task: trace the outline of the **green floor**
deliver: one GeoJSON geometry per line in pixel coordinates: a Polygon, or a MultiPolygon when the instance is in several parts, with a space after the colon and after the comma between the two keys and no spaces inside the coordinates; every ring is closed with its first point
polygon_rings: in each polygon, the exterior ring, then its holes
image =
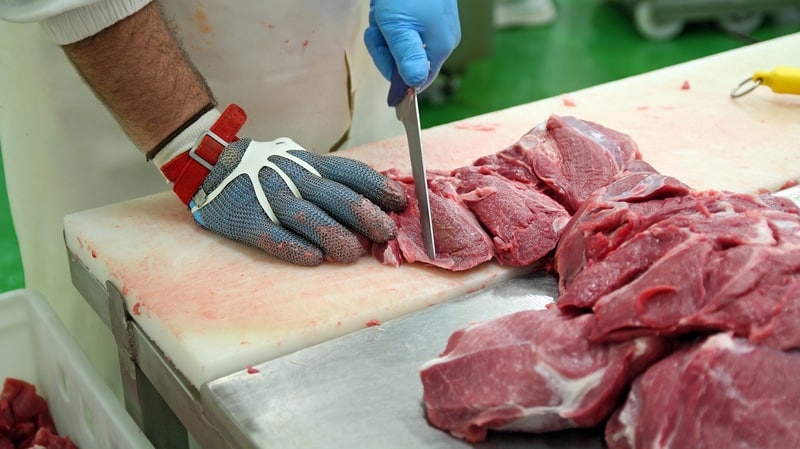
{"type": "MultiPolygon", "coordinates": [[[[493,50],[490,56],[475,61],[455,78],[458,88],[442,101],[429,101],[420,108],[424,128],[552,96],[739,47],[755,41],[764,40],[800,31],[800,23],[795,15],[774,16],[749,36],[728,35],[710,23],[690,24],[680,36],[667,42],[651,42],[639,37],[633,25],[630,13],[623,7],[600,0],[555,0],[558,7],[558,20],[553,24],[536,28],[521,28],[498,31],[494,34],[493,50]]],[[[0,161],[0,292],[22,287],[23,279],[20,258],[10,216],[0,161]]],[[[799,65],[799,61],[787,61],[786,65],[799,65]]],[[[757,70],[771,67],[753,67],[757,70]]]]}

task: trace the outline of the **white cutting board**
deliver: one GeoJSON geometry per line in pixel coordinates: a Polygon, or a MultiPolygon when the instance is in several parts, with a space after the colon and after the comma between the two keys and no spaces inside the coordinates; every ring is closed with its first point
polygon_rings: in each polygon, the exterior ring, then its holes
{"type": "MultiPolygon", "coordinates": [[[[313,268],[295,267],[199,229],[171,192],[69,215],[65,219],[65,244],[99,281],[110,280],[121,290],[133,317],[195,386],[293,351],[363,328],[371,320],[385,321],[521,274],[490,263],[461,274],[416,264],[396,268],[384,267],[368,256],[351,265],[327,264],[313,268]]],[[[774,94],[765,86],[734,102],[728,92],[756,70],[770,69],[777,65],[800,66],[800,33],[615,82],[425,130],[423,136],[428,169],[446,169],[466,165],[481,156],[501,150],[553,113],[591,120],[631,135],[639,144],[645,159],[661,171],[700,189],[725,189],[746,192],[777,189],[800,176],[800,96],[774,94]],[[682,89],[685,80],[691,88],[682,89]]],[[[408,169],[409,165],[404,136],[343,151],[382,170],[394,167],[408,169]]]]}

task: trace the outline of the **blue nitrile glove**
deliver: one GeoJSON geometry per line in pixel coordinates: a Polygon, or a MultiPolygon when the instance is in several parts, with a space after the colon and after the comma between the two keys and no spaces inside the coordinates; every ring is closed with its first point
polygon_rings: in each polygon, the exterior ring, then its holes
{"type": "Polygon", "coordinates": [[[194,218],[202,226],[228,238],[262,249],[268,253],[295,264],[309,266],[320,264],[325,254],[335,261],[353,262],[362,254],[363,246],[355,235],[347,229],[352,229],[376,242],[384,242],[394,237],[396,231],[394,223],[382,209],[397,211],[405,209],[406,197],[402,187],[361,162],[341,157],[315,154],[307,151],[290,139],[283,138],[270,142],[259,142],[243,139],[231,143],[223,151],[190,204],[194,218]]]}
{"type": "Polygon", "coordinates": [[[376,65],[384,77],[389,80],[395,67],[407,85],[423,90],[435,79],[444,62],[459,43],[461,35],[458,13],[457,0],[370,0],[369,26],[364,33],[365,44],[376,65]]]}

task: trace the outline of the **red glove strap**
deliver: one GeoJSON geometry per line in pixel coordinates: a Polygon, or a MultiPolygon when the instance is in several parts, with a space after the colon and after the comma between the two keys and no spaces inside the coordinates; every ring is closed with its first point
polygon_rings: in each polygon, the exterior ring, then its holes
{"type": "Polygon", "coordinates": [[[161,171],[168,180],[173,183],[173,190],[184,204],[188,205],[192,197],[199,188],[211,169],[216,163],[223,149],[230,143],[239,139],[236,135],[244,124],[247,117],[245,111],[237,105],[231,104],[224,111],[211,128],[202,135],[198,143],[191,149],[172,159],[161,167],[161,171]]]}

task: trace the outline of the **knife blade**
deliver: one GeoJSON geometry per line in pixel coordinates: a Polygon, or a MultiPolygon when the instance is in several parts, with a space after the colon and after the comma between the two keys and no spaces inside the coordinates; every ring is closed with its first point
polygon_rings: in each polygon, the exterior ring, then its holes
{"type": "Polygon", "coordinates": [[[433,228],[430,207],[430,202],[423,153],[416,89],[407,86],[395,68],[393,72],[387,101],[390,107],[394,107],[398,118],[403,124],[407,137],[412,171],[415,187],[415,195],[417,199],[420,215],[422,234],[427,256],[431,259],[436,259],[436,253],[433,228]]]}

